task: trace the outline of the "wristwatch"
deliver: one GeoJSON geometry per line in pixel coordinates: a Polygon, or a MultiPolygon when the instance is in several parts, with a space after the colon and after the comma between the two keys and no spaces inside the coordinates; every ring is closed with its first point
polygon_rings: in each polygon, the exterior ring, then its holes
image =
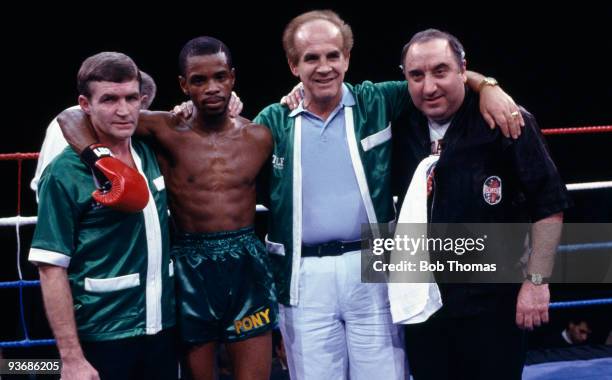
{"type": "Polygon", "coordinates": [[[480,83],[478,87],[478,91],[480,92],[484,87],[485,86],[497,86],[498,84],[497,80],[495,78],[491,77],[485,77],[480,83]]]}
{"type": "Polygon", "coordinates": [[[542,276],[542,274],[538,273],[533,273],[531,274],[527,274],[525,277],[526,279],[535,285],[541,285],[547,283],[547,279],[542,276]]]}

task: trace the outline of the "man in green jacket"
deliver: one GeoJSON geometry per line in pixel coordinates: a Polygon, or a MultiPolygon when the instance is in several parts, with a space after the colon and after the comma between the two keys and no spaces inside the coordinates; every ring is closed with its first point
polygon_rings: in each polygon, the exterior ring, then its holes
{"type": "Polygon", "coordinates": [[[141,378],[154,379],[173,379],[178,372],[174,332],[175,318],[173,270],[169,249],[167,200],[164,182],[154,152],[143,142],[131,138],[136,128],[141,102],[141,76],[134,62],[123,53],[105,52],[90,57],[83,62],[78,74],[79,106],[89,115],[100,142],[113,149],[113,158],[96,147],[101,157],[97,162],[111,172],[121,170],[125,175],[125,188],[144,204],[142,211],[129,213],[116,210],[97,200],[109,194],[96,190],[91,171],[72,149],[65,149],[44,171],[39,184],[38,221],[28,259],[38,265],[46,313],[55,337],[62,362],[62,378],[66,380],[123,379],[141,378]],[[134,181],[142,181],[141,186],[132,187],[134,181]]]}
{"type": "MultiPolygon", "coordinates": [[[[389,124],[410,102],[406,82],[364,83],[353,86],[344,82],[353,42],[352,29],[332,11],[311,11],[294,18],[285,29],[283,43],[291,71],[304,85],[304,98],[297,108],[290,110],[278,104],[268,106],[254,121],[271,129],[274,140],[270,189],[270,229],[266,240],[280,300],[279,321],[285,344],[291,378],[300,379],[353,379],[404,379],[408,376],[401,327],[392,323],[386,284],[361,284],[360,257],[362,224],[392,222],[395,218],[390,184],[391,132],[389,124]]],[[[482,96],[485,110],[492,110],[508,97],[497,87],[491,86],[482,96]]],[[[478,89],[484,77],[472,72],[469,84],[478,89]]],[[[510,101],[500,119],[514,110],[515,105],[510,101]]]]}

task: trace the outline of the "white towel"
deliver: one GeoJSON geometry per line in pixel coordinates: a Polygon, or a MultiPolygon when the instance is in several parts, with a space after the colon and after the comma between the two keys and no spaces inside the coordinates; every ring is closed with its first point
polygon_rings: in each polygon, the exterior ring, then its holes
{"type": "MultiPolygon", "coordinates": [[[[393,322],[399,324],[412,324],[424,322],[442,306],[442,301],[438,286],[433,280],[429,282],[420,283],[388,282],[388,292],[393,322]]],[[[426,235],[427,211],[427,175],[431,168],[438,161],[439,155],[431,155],[421,161],[414,173],[400,212],[396,234],[400,233],[401,223],[414,223],[413,227],[418,227],[415,223],[421,223],[426,235]]],[[[419,252],[419,257],[425,256],[428,252],[419,252]]],[[[396,276],[397,272],[391,272],[391,280],[396,276]]],[[[391,253],[391,262],[394,262],[393,256],[395,252],[391,253]]]]}

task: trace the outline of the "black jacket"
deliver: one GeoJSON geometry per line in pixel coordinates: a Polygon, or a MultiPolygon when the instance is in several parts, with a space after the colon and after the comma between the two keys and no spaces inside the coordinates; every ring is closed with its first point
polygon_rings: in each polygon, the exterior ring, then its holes
{"type": "MultiPolygon", "coordinates": [[[[516,239],[507,239],[502,246],[494,246],[496,251],[503,250],[501,265],[507,269],[516,265],[523,251],[524,239],[528,226],[524,224],[507,231],[509,225],[499,226],[493,223],[532,223],[570,207],[569,195],[547,150],[543,137],[533,116],[526,111],[522,110],[526,125],[519,139],[513,140],[505,138],[498,128],[491,130],[480,113],[478,95],[466,89],[466,96],[462,105],[455,115],[443,139],[443,149],[435,169],[433,194],[429,199],[429,223],[490,223],[491,228],[505,229],[504,235],[514,234],[516,239]]],[[[399,197],[400,207],[415,168],[421,160],[430,154],[430,143],[428,122],[424,114],[412,107],[403,113],[393,125],[393,190],[399,197]]],[[[484,312],[497,309],[514,307],[518,285],[494,284],[444,284],[440,285],[446,312],[455,315],[465,315],[484,312]]],[[[454,234],[461,237],[461,227],[456,227],[454,234]]]]}

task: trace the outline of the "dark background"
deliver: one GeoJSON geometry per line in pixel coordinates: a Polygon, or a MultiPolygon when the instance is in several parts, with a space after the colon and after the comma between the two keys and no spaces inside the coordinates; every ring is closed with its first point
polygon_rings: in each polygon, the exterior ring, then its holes
{"type": "MultiPolygon", "coordinates": [[[[157,8],[126,9],[127,3],[97,3],[98,8],[75,7],[69,15],[62,10],[20,6],[3,14],[0,32],[2,37],[2,85],[5,117],[0,145],[0,153],[39,151],[47,124],[61,110],[76,103],[76,73],[83,59],[100,51],[113,50],[129,54],[140,67],[154,77],[158,86],[158,94],[152,109],[167,109],[184,100],[177,83],[177,56],[184,43],[198,35],[211,35],[224,41],[232,51],[237,74],[237,90],[245,105],[243,115],[250,119],[267,104],[278,101],[296,82],[288,69],[281,42],[282,29],[290,19],[303,11],[320,8],[333,8],[353,27],[355,42],[347,78],[348,82],[395,80],[403,79],[398,64],[402,46],[415,32],[432,26],[455,34],[465,46],[468,68],[496,78],[507,92],[536,116],[542,128],[612,124],[611,7],[580,2],[567,6],[555,4],[544,10],[530,12],[529,7],[503,2],[481,7],[450,7],[441,3],[425,6],[410,2],[367,2],[368,6],[351,3],[314,1],[304,5],[259,2],[245,6],[227,1],[213,6],[204,1],[200,7],[181,2],[166,3],[157,8]]],[[[612,133],[593,135],[547,137],[549,147],[563,177],[568,183],[612,179],[612,133]]],[[[612,191],[608,190],[573,193],[576,206],[566,214],[569,221],[595,222],[612,220],[612,191]]],[[[16,290],[0,289],[0,301],[3,316],[0,340],[21,339],[17,319],[16,290]]],[[[0,217],[14,216],[17,202],[16,164],[0,161],[0,173],[4,174],[0,217]]],[[[15,280],[15,229],[3,227],[0,231],[0,281],[15,280]]],[[[27,312],[38,338],[46,337],[38,290],[28,290],[27,312]]],[[[604,286],[584,286],[559,289],[554,295],[557,299],[609,294],[604,286]]],[[[31,180],[35,161],[24,163],[23,215],[36,215],[33,194],[24,186],[31,180]]],[[[26,256],[33,227],[23,227],[22,256],[26,256]]],[[[30,265],[22,261],[27,278],[37,277],[30,265]]]]}

